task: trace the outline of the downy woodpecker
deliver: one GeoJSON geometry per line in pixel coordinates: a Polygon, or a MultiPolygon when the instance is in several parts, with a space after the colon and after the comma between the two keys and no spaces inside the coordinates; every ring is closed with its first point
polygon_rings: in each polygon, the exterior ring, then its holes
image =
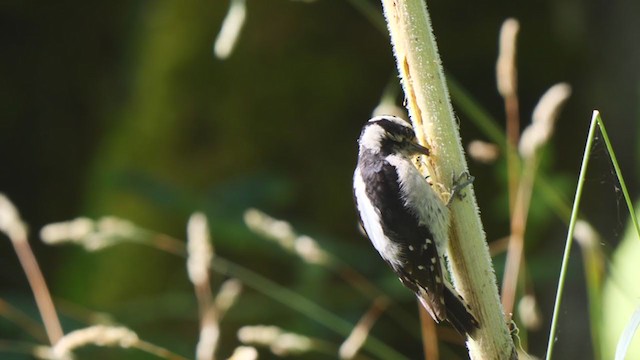
{"type": "Polygon", "coordinates": [[[449,237],[449,209],[411,161],[419,154],[429,155],[428,149],[418,144],[413,130],[407,122],[394,116],[376,116],[364,125],[360,136],[358,161],[354,176],[354,196],[361,223],[368,237],[381,256],[399,277],[402,283],[414,292],[424,307],[436,322],[448,320],[459,333],[471,336],[479,325],[462,298],[455,290],[444,275],[446,271],[443,257],[449,237]]]}

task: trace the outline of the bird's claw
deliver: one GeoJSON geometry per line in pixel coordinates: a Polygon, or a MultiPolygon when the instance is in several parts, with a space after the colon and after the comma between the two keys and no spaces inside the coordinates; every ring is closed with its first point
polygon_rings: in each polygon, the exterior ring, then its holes
{"type": "Polygon", "coordinates": [[[453,180],[452,182],[453,186],[451,191],[451,195],[447,203],[447,207],[449,207],[455,198],[464,199],[465,195],[462,192],[463,189],[473,183],[475,178],[467,171],[463,171],[460,175],[457,176],[453,175],[453,180]]]}

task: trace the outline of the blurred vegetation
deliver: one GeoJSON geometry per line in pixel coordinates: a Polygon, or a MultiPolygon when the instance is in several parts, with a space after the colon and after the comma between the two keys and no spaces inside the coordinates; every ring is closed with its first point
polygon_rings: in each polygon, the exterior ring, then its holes
{"type": "MultiPolygon", "coordinates": [[[[626,229],[622,240],[612,257],[612,262],[610,270],[612,274],[608,279],[604,289],[603,302],[603,318],[608,320],[603,322],[603,331],[602,346],[605,354],[613,354],[620,335],[630,321],[630,317],[637,308],[640,288],[637,286],[636,269],[637,260],[640,256],[640,243],[633,228],[630,223],[626,229]]],[[[640,356],[640,343],[636,334],[626,358],[632,359],[640,356]]]]}
{"type": "MultiPolygon", "coordinates": [[[[66,332],[95,321],[97,314],[134,329],[141,337],[191,359],[198,337],[198,309],[183,259],[140,245],[122,244],[94,254],[72,247],[47,247],[37,240],[42,225],[83,216],[116,215],[145,228],[184,240],[187,218],[195,211],[203,211],[209,220],[216,253],[321,305],[353,325],[370,307],[371,301],[324,267],[310,265],[250,232],[241,219],[246,208],[254,207],[291,222],[299,232],[312,235],[321,245],[378,285],[394,302],[375,324],[371,334],[409,358],[420,358],[419,322],[401,325],[389,315],[398,309],[413,315],[416,305],[412,295],[401,287],[357,229],[351,194],[351,179],[359,130],[396,74],[388,37],[350,2],[261,0],[247,2],[247,19],[235,51],[224,61],[213,57],[213,44],[229,2],[119,1],[92,3],[73,1],[42,3],[9,0],[0,5],[0,39],[4,50],[0,62],[0,190],[10,196],[30,226],[32,244],[56,302],[66,332]]],[[[505,17],[516,17],[521,23],[518,52],[520,110],[524,128],[541,93],[558,81],[570,82],[574,92],[559,120],[551,145],[546,148],[539,167],[549,186],[566,199],[572,198],[591,113],[595,107],[602,112],[623,169],[636,169],[640,48],[638,44],[640,2],[545,1],[541,2],[428,2],[445,69],[502,128],[503,103],[494,86],[498,31],[505,17]]],[[[526,236],[528,286],[533,286],[544,321],[539,330],[529,332],[526,341],[531,354],[543,356],[567,226],[545,200],[541,188],[534,188],[526,236]]],[[[226,358],[239,343],[235,332],[243,325],[271,324],[339,346],[344,337],[254,289],[248,288],[223,320],[219,357],[226,358]]],[[[605,253],[612,253],[625,229],[626,215],[604,147],[597,144],[583,199],[583,214],[601,234],[605,253]]],[[[592,358],[587,298],[580,255],[571,258],[555,358],[592,358]]],[[[510,233],[505,162],[489,165],[470,163],[488,240],[495,241],[510,233]]],[[[1,241],[0,248],[0,297],[37,320],[38,314],[25,278],[8,241],[1,241]]],[[[463,110],[458,110],[463,141],[489,138],[463,110]]],[[[138,352],[87,349],[78,357],[148,359],[138,352]]],[[[0,339],[33,342],[35,338],[12,323],[1,320],[0,339]]],[[[637,196],[637,172],[625,171],[632,196],[637,196]]],[[[502,279],[504,255],[494,257],[498,279],[502,279]]],[[[443,355],[465,357],[453,345],[443,355]]],[[[227,277],[213,274],[214,289],[227,277]]],[[[327,354],[309,354],[303,358],[327,358],[327,354]]],[[[269,352],[261,349],[261,358],[269,358],[269,352]]],[[[364,1],[379,9],[377,1],[364,1]]],[[[454,92],[454,106],[461,106],[454,92]]]]}

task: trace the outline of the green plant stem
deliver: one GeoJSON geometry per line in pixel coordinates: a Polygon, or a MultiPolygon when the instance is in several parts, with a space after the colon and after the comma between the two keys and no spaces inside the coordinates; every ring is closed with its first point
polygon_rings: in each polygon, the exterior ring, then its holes
{"type": "Polygon", "coordinates": [[[599,127],[608,152],[616,173],[616,177],[620,183],[624,198],[633,224],[636,231],[636,235],[640,238],[640,227],[635,211],[635,209],[632,202],[618,162],[610,140],[607,132],[603,122],[598,111],[594,111],[594,116],[597,123],[599,127]]]}
{"type": "MultiPolygon", "coordinates": [[[[453,175],[457,175],[467,170],[467,166],[458,132],[457,120],[454,116],[426,6],[423,0],[382,0],[383,7],[389,30],[396,60],[411,118],[419,140],[431,150],[427,165],[429,174],[439,183],[451,189],[453,175]]],[[[481,325],[472,338],[468,338],[467,345],[472,359],[509,359],[517,357],[499,301],[496,281],[472,185],[466,192],[467,196],[461,201],[453,201],[452,206],[452,234],[449,244],[449,255],[451,271],[457,288],[470,305],[481,325]]]]}
{"type": "Polygon", "coordinates": [[[560,308],[570,253],[575,225],[577,220],[580,202],[591,152],[591,149],[598,126],[608,151],[618,179],[620,183],[630,216],[637,234],[640,238],[640,228],[631,199],[628,193],[626,185],[614,151],[605,128],[598,111],[594,111],[589,130],[575,196],[569,226],[558,284],[551,327],[549,332],[549,336],[546,359],[550,360],[552,356],[557,328],[558,313],[560,308]]]}
{"type": "Polygon", "coordinates": [[[546,359],[551,360],[555,341],[555,337],[557,326],[558,314],[564,288],[564,284],[568,265],[568,261],[573,241],[572,242],[575,225],[578,217],[579,206],[581,199],[582,191],[586,176],[586,172],[588,168],[588,162],[591,151],[591,145],[595,135],[597,125],[596,120],[597,112],[594,112],[589,131],[577,185],[576,193],[571,214],[563,258],[558,283],[557,290],[549,336],[546,359]]]}

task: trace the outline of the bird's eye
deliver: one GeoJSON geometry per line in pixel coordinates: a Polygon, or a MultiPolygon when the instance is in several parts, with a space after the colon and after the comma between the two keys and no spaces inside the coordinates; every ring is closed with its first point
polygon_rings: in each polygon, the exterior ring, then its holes
{"type": "Polygon", "coordinates": [[[407,129],[405,133],[407,139],[412,140],[416,139],[415,138],[415,134],[413,130],[411,129],[407,129]]]}

